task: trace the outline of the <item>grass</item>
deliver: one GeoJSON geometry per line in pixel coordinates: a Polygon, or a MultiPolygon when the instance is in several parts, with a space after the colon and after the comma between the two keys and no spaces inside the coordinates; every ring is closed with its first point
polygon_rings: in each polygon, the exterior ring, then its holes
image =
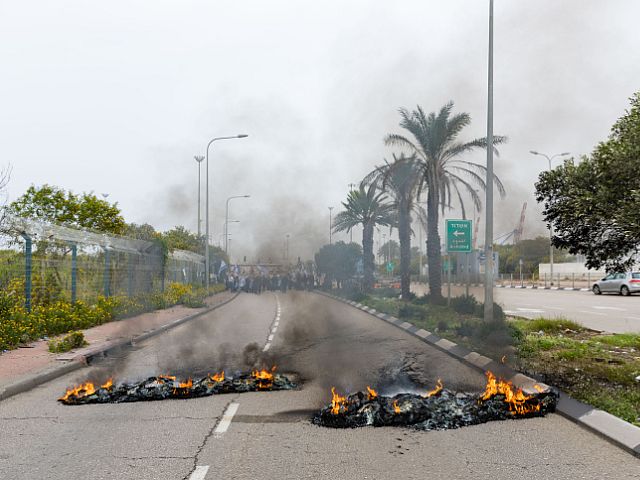
{"type": "Polygon", "coordinates": [[[48,348],[51,353],[60,353],[67,352],[76,348],[80,348],[89,345],[86,341],[83,333],[79,331],[74,331],[69,333],[60,339],[53,339],[49,340],[48,344],[48,348]]]}
{"type": "Polygon", "coordinates": [[[516,369],[557,387],[579,400],[606,411],[640,427],[640,382],[636,380],[640,373],[640,335],[628,334],[605,335],[585,328],[572,320],[539,318],[531,320],[522,318],[509,319],[505,322],[498,321],[488,324],[477,316],[481,310],[469,299],[460,297],[451,307],[430,304],[421,297],[405,304],[396,298],[384,298],[376,296],[365,296],[358,301],[363,304],[382,312],[404,319],[419,327],[498,360],[506,354],[508,363],[516,369]]]}

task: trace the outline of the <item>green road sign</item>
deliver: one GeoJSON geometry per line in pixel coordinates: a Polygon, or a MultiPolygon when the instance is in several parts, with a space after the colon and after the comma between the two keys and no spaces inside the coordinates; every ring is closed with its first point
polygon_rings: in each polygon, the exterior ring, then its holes
{"type": "Polygon", "coordinates": [[[386,266],[387,272],[393,272],[395,266],[393,262],[388,262],[386,266]]]}
{"type": "Polygon", "coordinates": [[[446,240],[447,252],[453,253],[454,252],[471,252],[472,248],[472,220],[448,220],[446,222],[446,240]]]}

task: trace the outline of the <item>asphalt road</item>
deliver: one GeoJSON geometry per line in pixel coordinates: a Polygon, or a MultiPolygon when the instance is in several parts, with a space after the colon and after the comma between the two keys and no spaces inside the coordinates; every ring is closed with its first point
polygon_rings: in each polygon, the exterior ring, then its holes
{"type": "MultiPolygon", "coordinates": [[[[508,314],[531,318],[543,317],[550,318],[564,318],[573,320],[591,329],[614,333],[640,333],[640,295],[634,295],[626,297],[608,294],[596,295],[588,291],[576,291],[529,289],[495,288],[494,293],[496,302],[500,303],[508,314]]],[[[484,295],[482,288],[471,288],[470,292],[482,301],[484,295]]],[[[414,284],[411,289],[417,293],[423,293],[427,288],[423,285],[414,284]]],[[[452,295],[460,295],[464,293],[464,287],[452,286],[452,295]]],[[[443,285],[443,295],[447,292],[446,285],[443,285]]]]}
{"type": "Polygon", "coordinates": [[[314,294],[293,292],[288,294],[243,295],[209,315],[154,338],[114,358],[0,402],[0,478],[15,479],[298,479],[302,478],[369,479],[501,479],[528,478],[579,479],[640,479],[640,460],[556,414],[537,419],[497,422],[443,432],[422,432],[393,428],[337,430],[314,427],[308,420],[314,411],[328,401],[332,384],[342,391],[362,389],[368,384],[387,394],[419,386],[430,388],[439,376],[450,389],[480,390],[485,382],[482,375],[388,324],[345,305],[314,294]],[[242,368],[256,350],[248,346],[254,341],[262,348],[269,342],[268,362],[277,362],[280,371],[296,372],[303,382],[300,390],[216,396],[198,399],[109,405],[64,406],[55,401],[68,385],[89,377],[99,380],[110,372],[129,380],[158,373],[215,371],[221,365],[227,369],[242,368]],[[267,341],[280,302],[281,318],[271,341],[267,341]]]}

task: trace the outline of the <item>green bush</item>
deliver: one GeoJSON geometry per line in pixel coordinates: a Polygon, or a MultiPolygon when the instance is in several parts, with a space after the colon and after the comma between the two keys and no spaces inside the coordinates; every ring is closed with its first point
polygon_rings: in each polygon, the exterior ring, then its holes
{"type": "Polygon", "coordinates": [[[48,344],[48,348],[51,353],[61,353],[69,351],[76,348],[80,348],[88,345],[82,332],[78,331],[73,331],[66,335],[61,339],[53,339],[49,340],[48,344]]]}
{"type": "Polygon", "coordinates": [[[452,298],[450,303],[452,308],[458,313],[463,314],[473,315],[475,313],[478,306],[478,303],[476,299],[473,295],[463,295],[452,298]]]}
{"type": "Polygon", "coordinates": [[[408,319],[415,318],[422,320],[426,319],[428,317],[428,313],[425,307],[411,304],[412,303],[402,303],[398,309],[398,318],[408,319]]]}
{"type": "MultiPolygon", "coordinates": [[[[506,316],[502,307],[498,304],[494,302],[493,307],[493,320],[497,322],[503,322],[506,320],[506,316]]],[[[478,303],[475,308],[475,316],[482,318],[484,317],[484,303],[478,303]]]]}

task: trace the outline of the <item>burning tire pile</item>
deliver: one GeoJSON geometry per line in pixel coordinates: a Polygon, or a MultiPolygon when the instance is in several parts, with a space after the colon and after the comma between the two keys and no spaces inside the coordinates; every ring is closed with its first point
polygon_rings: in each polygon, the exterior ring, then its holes
{"type": "Polygon", "coordinates": [[[487,372],[487,384],[484,393],[457,393],[443,388],[440,379],[435,389],[423,395],[404,393],[393,397],[379,396],[376,391],[368,387],[366,392],[359,392],[345,396],[339,395],[332,387],[332,403],[315,415],[312,421],[317,425],[334,428],[353,428],[367,426],[407,426],[422,430],[434,430],[451,429],[498,420],[543,416],[547,413],[555,411],[559,393],[553,389],[544,389],[536,385],[537,394],[526,395],[521,389],[515,389],[511,383],[496,379],[492,372],[487,372]]]}
{"type": "Polygon", "coordinates": [[[239,393],[261,391],[290,390],[298,386],[285,375],[275,373],[275,366],[270,370],[254,370],[249,373],[244,373],[231,377],[226,377],[224,372],[219,373],[195,380],[189,379],[183,382],[178,381],[175,376],[165,375],[155,376],[136,383],[123,383],[115,385],[111,379],[99,386],[89,382],[70,389],[58,400],[65,405],[76,405],[96,403],[117,403],[158,400],[194,398],[226,393],[239,393]]]}

